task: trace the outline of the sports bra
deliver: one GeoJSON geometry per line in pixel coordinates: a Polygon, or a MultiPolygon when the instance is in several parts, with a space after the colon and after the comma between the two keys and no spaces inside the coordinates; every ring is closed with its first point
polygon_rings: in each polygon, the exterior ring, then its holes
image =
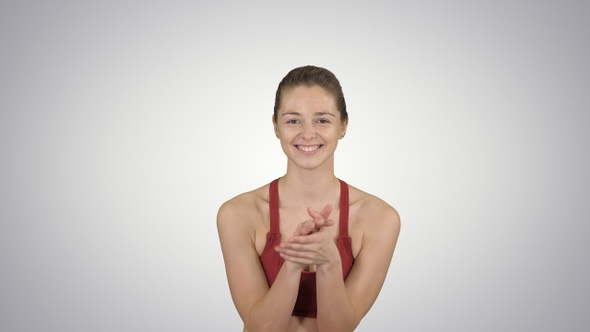
{"type": "MultiPolygon", "coordinates": [[[[279,225],[279,206],[278,179],[271,182],[269,190],[270,224],[270,229],[267,234],[265,247],[260,257],[267,279],[269,286],[272,286],[285,260],[273,249],[281,243],[281,237],[279,225]]],[[[351,239],[348,233],[349,195],[348,185],[344,181],[340,180],[339,225],[339,233],[336,242],[341,258],[343,277],[345,279],[350,271],[354,262],[351,245],[351,239]]],[[[317,318],[316,282],[316,272],[302,271],[297,299],[294,308],[292,315],[299,316],[317,318]]]]}

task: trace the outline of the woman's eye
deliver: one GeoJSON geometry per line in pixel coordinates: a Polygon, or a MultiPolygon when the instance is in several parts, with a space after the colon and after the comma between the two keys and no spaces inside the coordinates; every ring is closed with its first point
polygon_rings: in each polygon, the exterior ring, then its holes
{"type": "Polygon", "coordinates": [[[322,124],[327,124],[331,122],[327,119],[319,119],[318,122],[322,124]]]}
{"type": "Polygon", "coordinates": [[[295,119],[290,119],[289,121],[288,119],[286,123],[289,124],[297,124],[298,121],[295,119]]]}

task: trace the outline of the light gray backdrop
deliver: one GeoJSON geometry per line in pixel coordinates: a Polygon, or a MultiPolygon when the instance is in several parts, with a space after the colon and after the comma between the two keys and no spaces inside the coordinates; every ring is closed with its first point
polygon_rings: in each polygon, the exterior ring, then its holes
{"type": "Polygon", "coordinates": [[[590,5],[583,1],[273,1],[161,1],[3,1],[0,5],[0,331],[239,331],[242,325],[230,299],[215,226],[216,210],[223,201],[282,175],[287,163],[270,126],[275,87],[288,70],[307,63],[324,66],[335,72],[343,84],[350,112],[349,132],[337,151],[337,176],[386,200],[400,211],[403,229],[383,291],[357,331],[590,331],[590,212],[590,148],[590,5]]]}

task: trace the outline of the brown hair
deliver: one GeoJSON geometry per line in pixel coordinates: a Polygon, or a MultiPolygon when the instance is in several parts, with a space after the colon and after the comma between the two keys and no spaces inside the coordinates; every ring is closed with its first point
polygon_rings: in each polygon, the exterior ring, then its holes
{"type": "Polygon", "coordinates": [[[282,79],[277,88],[275,100],[273,117],[276,123],[282,95],[284,91],[295,88],[302,85],[307,87],[318,86],[328,91],[335,99],[338,110],[341,116],[341,121],[346,122],[348,117],[345,100],[341,86],[335,75],[330,71],[324,68],[309,65],[296,68],[292,70],[282,79]]]}

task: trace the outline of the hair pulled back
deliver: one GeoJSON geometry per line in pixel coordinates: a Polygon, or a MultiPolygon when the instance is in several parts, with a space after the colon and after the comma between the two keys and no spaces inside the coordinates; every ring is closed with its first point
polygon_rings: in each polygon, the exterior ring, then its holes
{"type": "Polygon", "coordinates": [[[318,86],[329,92],[335,99],[337,108],[341,117],[341,121],[346,122],[348,119],[345,100],[340,82],[332,72],[324,68],[310,65],[294,68],[282,79],[277,88],[275,100],[273,117],[276,122],[283,92],[301,86],[311,87],[314,86],[318,86]]]}

